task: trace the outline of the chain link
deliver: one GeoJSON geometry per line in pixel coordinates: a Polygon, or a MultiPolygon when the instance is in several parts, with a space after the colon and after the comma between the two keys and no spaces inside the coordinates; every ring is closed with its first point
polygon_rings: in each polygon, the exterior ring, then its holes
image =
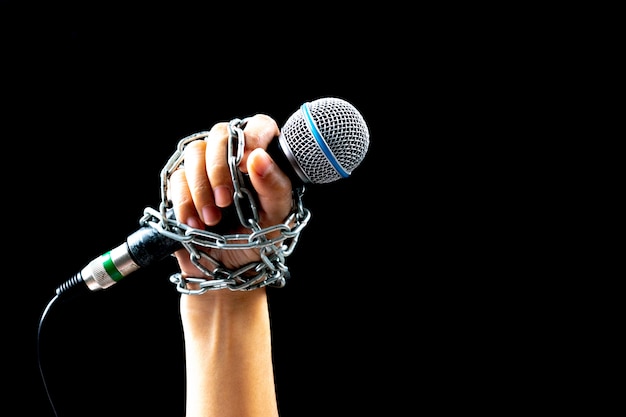
{"type": "Polygon", "coordinates": [[[161,189],[161,200],[159,210],[148,207],[144,209],[144,214],[140,220],[141,226],[150,226],[168,238],[179,241],[189,253],[191,262],[203,273],[203,277],[187,277],[180,273],[171,274],[170,281],[175,284],[178,293],[198,295],[207,291],[227,288],[231,290],[251,290],[270,285],[274,287],[283,287],[290,275],[285,261],[295,248],[301,232],[310,219],[310,211],[303,206],[302,198],[305,191],[304,185],[296,186],[292,192],[293,201],[291,211],[283,223],[264,228],[260,227],[255,195],[248,186],[248,177],[238,168],[245,150],[245,139],[243,130],[247,123],[247,119],[232,119],[228,125],[229,131],[227,158],[234,190],[233,199],[239,222],[245,228],[250,230],[250,234],[220,234],[213,231],[196,229],[174,219],[172,214],[172,203],[168,197],[169,180],[172,173],[184,164],[184,151],[186,146],[193,141],[207,139],[209,131],[195,133],[180,140],[176,149],[163,168],[160,175],[161,189]],[[209,248],[225,250],[259,249],[260,260],[231,271],[201,248],[209,248]]]}

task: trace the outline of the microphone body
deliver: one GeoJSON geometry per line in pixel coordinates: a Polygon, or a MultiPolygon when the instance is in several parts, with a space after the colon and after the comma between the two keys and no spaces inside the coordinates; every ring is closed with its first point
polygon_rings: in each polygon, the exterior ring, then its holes
{"type": "MultiPolygon", "coordinates": [[[[281,169],[293,182],[321,184],[347,177],[361,163],[369,146],[369,130],[362,116],[350,103],[338,98],[322,98],[308,103],[304,103],[287,121],[281,130],[279,137],[271,142],[267,151],[281,169]]],[[[128,236],[124,243],[92,260],[80,272],[57,288],[57,294],[68,292],[82,281],[91,292],[108,288],[133,272],[156,263],[183,247],[180,242],[165,236],[152,227],[144,226],[128,236]]],[[[175,216],[171,209],[167,216],[175,216]]]]}
{"type": "Polygon", "coordinates": [[[81,270],[80,275],[89,289],[93,291],[108,288],[133,272],[141,268],[157,263],[183,247],[180,242],[166,237],[150,226],[143,226],[129,236],[125,242],[117,247],[103,254],[89,263],[81,270]]]}

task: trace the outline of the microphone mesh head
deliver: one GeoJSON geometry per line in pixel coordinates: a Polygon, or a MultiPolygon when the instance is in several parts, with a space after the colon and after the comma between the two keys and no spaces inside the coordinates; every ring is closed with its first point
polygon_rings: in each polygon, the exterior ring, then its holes
{"type": "Polygon", "coordinates": [[[318,184],[331,182],[349,176],[356,167],[362,162],[369,147],[369,130],[362,116],[356,108],[346,101],[338,98],[322,98],[305,104],[288,119],[281,131],[280,140],[281,146],[300,177],[305,182],[318,184]]]}

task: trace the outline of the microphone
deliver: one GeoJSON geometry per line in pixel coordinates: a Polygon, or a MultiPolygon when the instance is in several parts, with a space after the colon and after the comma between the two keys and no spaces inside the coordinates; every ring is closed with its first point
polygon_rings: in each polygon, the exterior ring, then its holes
{"type": "MultiPolygon", "coordinates": [[[[298,110],[289,117],[282,128],[278,137],[269,144],[267,151],[281,169],[293,181],[305,184],[324,184],[348,177],[359,166],[366,154],[369,146],[369,129],[360,112],[350,103],[340,98],[330,97],[303,103],[298,110]]],[[[78,273],[57,288],[56,294],[72,294],[85,289],[95,291],[108,288],[138,269],[151,265],[162,260],[184,246],[179,241],[166,237],[150,226],[144,226],[128,236],[124,243],[92,260],[78,273]]],[[[174,217],[173,211],[169,209],[168,216],[174,217]]]]}

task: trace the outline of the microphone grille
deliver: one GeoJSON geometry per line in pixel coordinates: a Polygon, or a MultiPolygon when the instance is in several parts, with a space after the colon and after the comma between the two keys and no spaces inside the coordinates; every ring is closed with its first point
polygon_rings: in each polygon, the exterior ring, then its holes
{"type": "Polygon", "coordinates": [[[292,114],[281,130],[279,140],[284,152],[301,178],[305,182],[318,184],[332,182],[338,179],[348,177],[364,158],[369,146],[369,131],[365,121],[357,109],[345,100],[331,97],[318,99],[314,101],[302,104],[299,110],[292,114]]]}

